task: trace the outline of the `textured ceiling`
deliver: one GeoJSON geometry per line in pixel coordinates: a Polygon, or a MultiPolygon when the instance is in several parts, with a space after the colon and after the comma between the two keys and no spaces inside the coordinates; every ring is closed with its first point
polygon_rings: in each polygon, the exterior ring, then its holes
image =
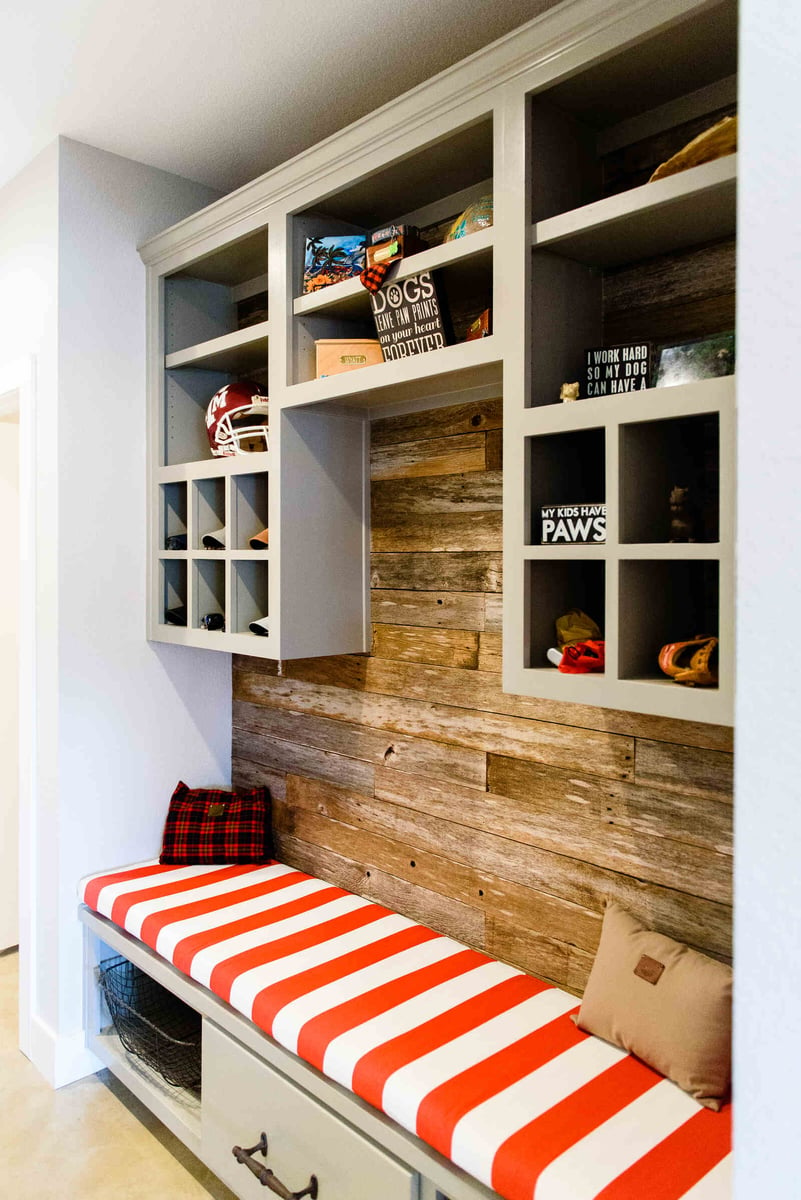
{"type": "Polygon", "coordinates": [[[552,6],[553,0],[145,0],[0,0],[0,187],[60,133],[228,191],[295,154],[552,6]]]}

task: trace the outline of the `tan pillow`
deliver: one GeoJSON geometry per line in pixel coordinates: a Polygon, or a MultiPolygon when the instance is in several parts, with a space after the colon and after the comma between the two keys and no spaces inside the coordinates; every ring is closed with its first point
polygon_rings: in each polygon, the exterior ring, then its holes
{"type": "Polygon", "coordinates": [[[729,1089],[731,1074],[731,1013],[732,973],[731,968],[645,927],[616,903],[610,901],[606,908],[599,947],[576,1021],[579,1027],[629,1051],[674,1082],[708,1108],[718,1110],[729,1089]]]}

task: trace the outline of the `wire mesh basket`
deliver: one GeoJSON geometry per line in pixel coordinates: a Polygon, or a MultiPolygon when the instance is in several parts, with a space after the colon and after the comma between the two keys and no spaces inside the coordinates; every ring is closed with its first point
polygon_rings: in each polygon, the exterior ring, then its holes
{"type": "Polygon", "coordinates": [[[201,1016],[122,956],[102,961],[98,969],[98,979],[115,1029],[124,1048],[156,1071],[170,1086],[199,1089],[201,1077],[201,1016]]]}

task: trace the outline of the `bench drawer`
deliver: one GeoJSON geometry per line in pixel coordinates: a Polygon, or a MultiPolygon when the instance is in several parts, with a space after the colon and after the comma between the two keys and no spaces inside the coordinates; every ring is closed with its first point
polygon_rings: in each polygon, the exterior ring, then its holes
{"type": "Polygon", "coordinates": [[[234,1145],[249,1149],[257,1144],[263,1131],[268,1139],[268,1157],[255,1153],[254,1160],[270,1169],[291,1192],[303,1191],[314,1173],[318,1182],[318,1200],[416,1200],[420,1177],[211,1023],[205,1021],[203,1038],[202,1127],[201,1143],[204,1161],[242,1200],[254,1200],[271,1194],[245,1165],[238,1163],[231,1152],[234,1145]]]}

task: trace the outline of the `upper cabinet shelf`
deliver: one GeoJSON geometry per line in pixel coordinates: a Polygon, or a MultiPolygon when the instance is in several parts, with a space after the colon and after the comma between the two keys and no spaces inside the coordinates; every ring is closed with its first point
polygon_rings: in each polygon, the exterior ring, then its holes
{"type": "Polygon", "coordinates": [[[736,185],[737,155],[732,155],[657,181],[651,182],[535,223],[532,230],[532,243],[535,248],[551,250],[575,261],[597,267],[610,267],[733,236],[736,222],[736,185]]]}
{"type": "Polygon", "coordinates": [[[294,387],[285,402],[287,408],[334,402],[340,405],[359,408],[376,408],[409,400],[422,395],[430,398],[480,386],[500,384],[502,379],[502,362],[495,338],[489,337],[459,345],[455,345],[398,361],[381,363],[360,370],[307,382],[294,387]]]}
{"type": "MultiPolygon", "coordinates": [[[[491,271],[494,228],[489,227],[459,239],[437,245],[401,260],[394,267],[391,279],[402,280],[416,274],[458,265],[473,270],[474,274],[491,271]]],[[[342,316],[370,312],[369,295],[357,276],[295,299],[293,307],[295,316],[316,313],[338,314],[342,316]]]]}
{"type": "Polygon", "coordinates": [[[263,365],[267,353],[269,322],[265,320],[251,326],[209,340],[165,356],[165,366],[168,370],[193,366],[208,370],[244,374],[263,365]]]}

